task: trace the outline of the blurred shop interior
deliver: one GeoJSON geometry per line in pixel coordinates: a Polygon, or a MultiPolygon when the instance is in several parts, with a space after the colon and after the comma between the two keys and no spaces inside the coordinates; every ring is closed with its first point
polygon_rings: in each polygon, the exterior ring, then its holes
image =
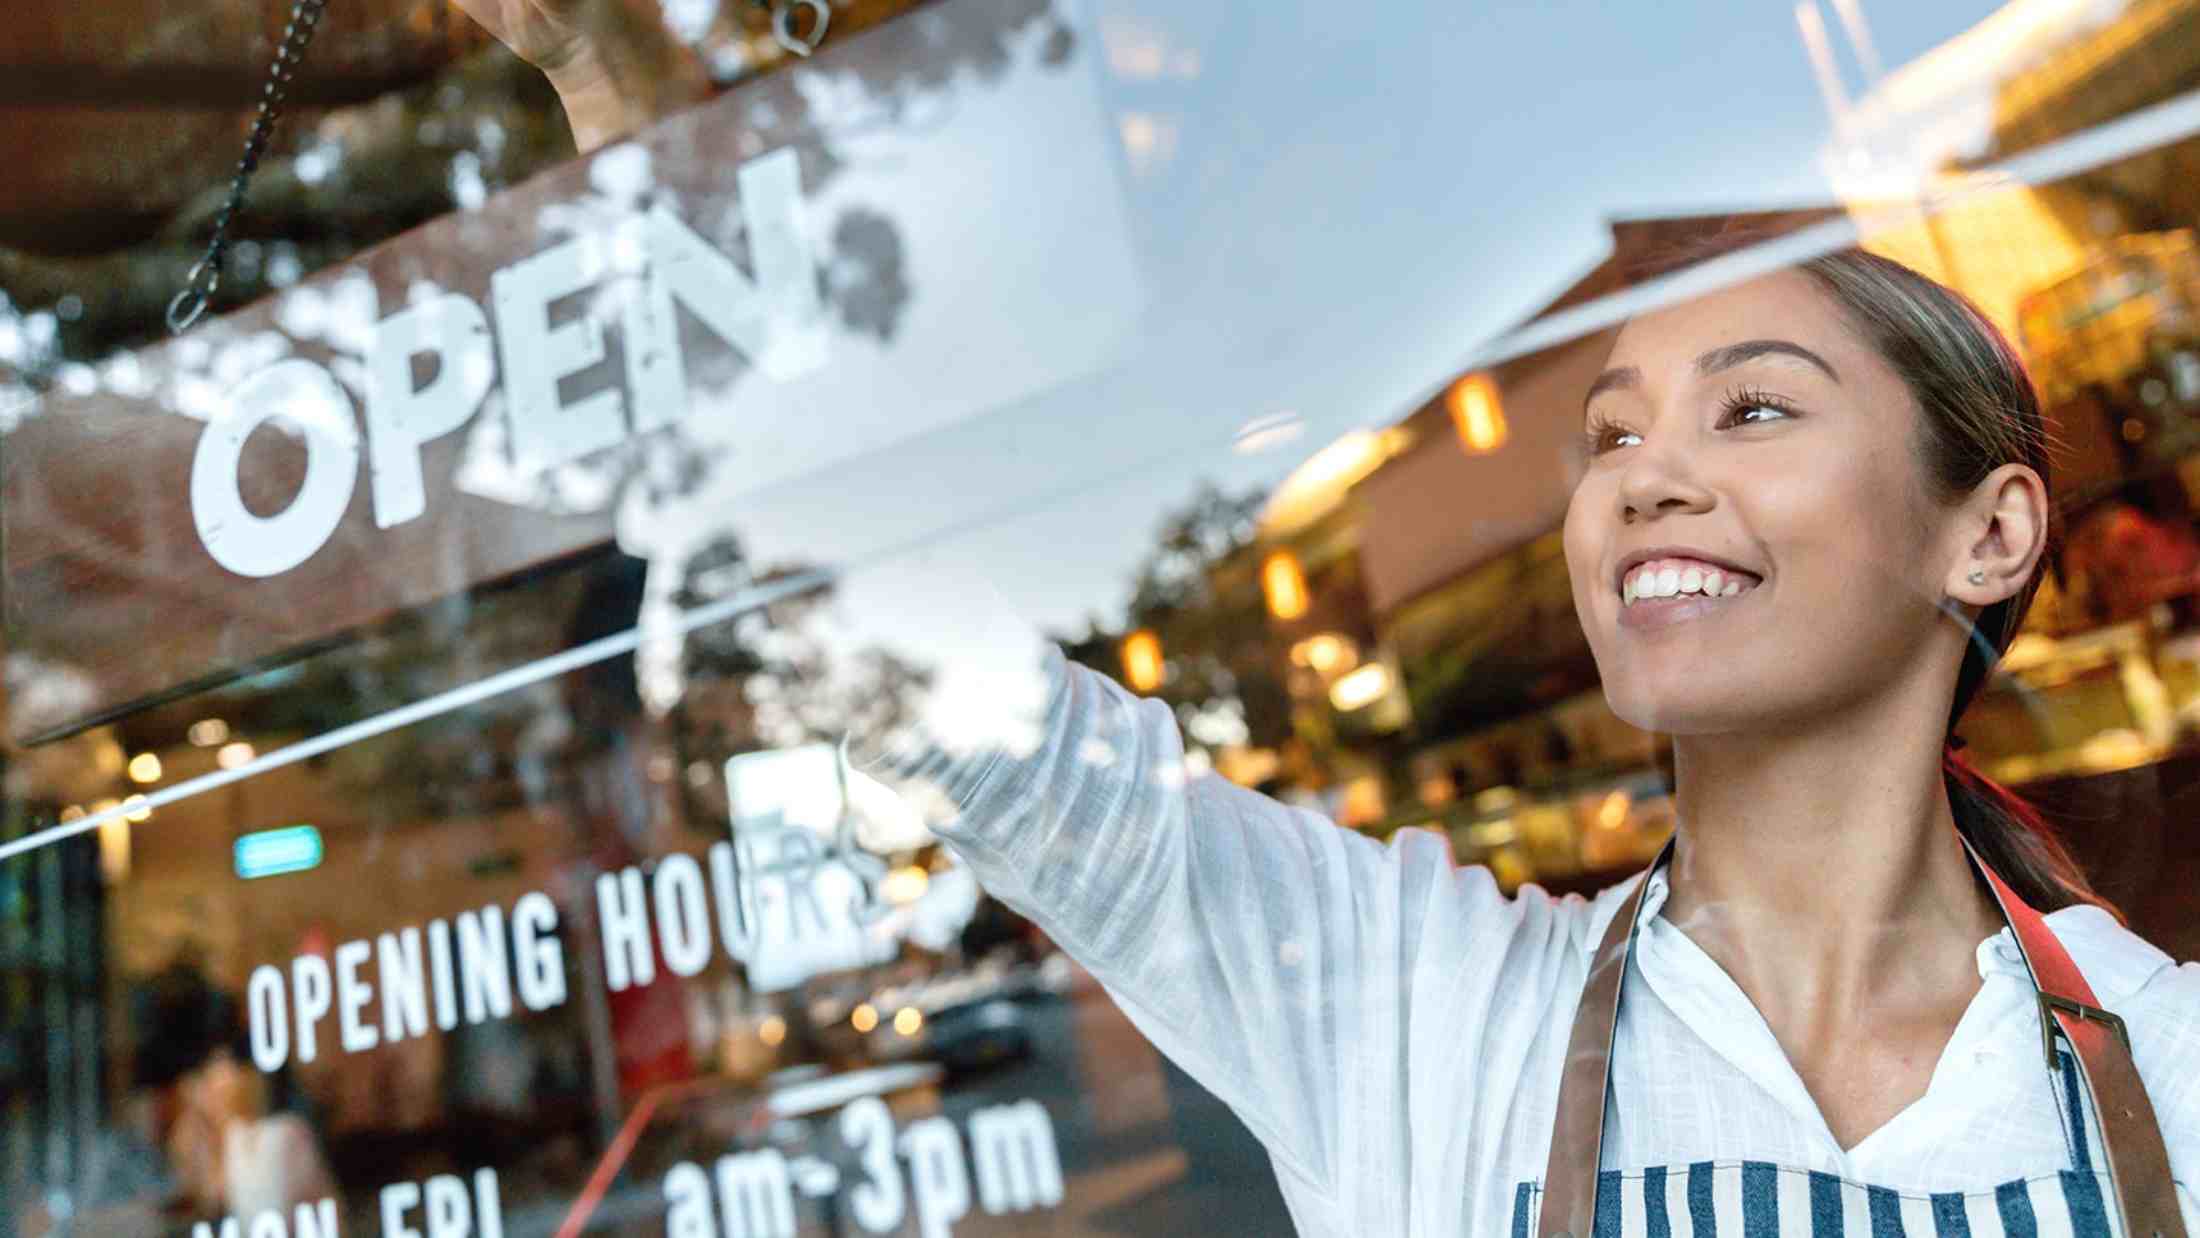
{"type": "MultiPolygon", "coordinates": [[[[684,639],[670,706],[650,709],[632,658],[617,658],[111,825],[0,869],[0,1074],[10,1183],[115,1175],[186,1176],[173,1151],[194,1104],[310,1114],[317,1168],[343,1182],[431,1172],[496,1147],[508,1197],[568,1198],[645,1093],[672,1107],[724,1101],[687,1129],[750,1138],[772,1118],[748,1102],[767,1083],[921,1064],[930,1080],[1009,1065],[1031,1054],[1037,1006],[1077,984],[1036,929],[972,887],[938,845],[829,758],[853,711],[916,711],[931,671],[880,648],[838,668],[859,686],[825,700],[805,690],[837,655],[808,631],[832,605],[822,586],[684,639]],[[698,973],[607,991],[593,907],[598,876],[708,851],[740,820],[744,756],[823,752],[822,861],[860,874],[902,928],[890,953],[778,988],[718,954],[698,973]],[[239,1006],[252,967],[515,900],[546,891],[567,925],[562,1004],[287,1067],[254,1089],[224,1086],[215,1067],[242,1058],[239,1006]],[[160,1168],[112,1133],[130,1125],[172,1152],[160,1168]]],[[[1613,219],[1608,258],[1560,289],[1530,322],[1622,289],[1639,259],[1740,223],[1781,230],[1850,214],[1875,221],[1868,243],[1975,298],[2023,350],[2056,425],[2063,540],[2026,627],[1962,730],[1981,767],[2040,802],[2140,931],[2179,958],[2200,957],[2200,843],[2182,832],[2200,801],[2200,148],[2189,140],[2036,189],[1999,184],[1977,170],[2200,86],[2200,0],[2139,0],[2105,20],[2019,0],[1948,45],[1881,76],[1856,98],[1828,80],[1830,200],[1741,213],[1613,219]]],[[[1611,344],[1608,331],[1426,383],[1438,395],[1331,441],[1291,443],[1300,464],[1273,490],[1195,492],[1163,519],[1125,605],[1059,637],[1073,656],[1176,708],[1196,763],[1375,836],[1431,827],[1508,886],[1589,893],[1646,863],[1674,828],[1662,742],[1610,713],[1573,612],[1559,535],[1583,390],[1611,344]]],[[[36,4],[0,75],[0,147],[19,174],[0,194],[0,378],[36,393],[85,363],[149,344],[225,190],[231,145],[271,50],[261,6],[205,4],[203,29],[114,6],[36,4]],[[150,155],[120,165],[100,153],[118,143],[150,155]]],[[[233,308],[571,157],[571,140],[548,89],[444,4],[378,0],[332,7],[294,116],[239,224],[237,264],[214,309],[233,308]]],[[[299,657],[6,754],[8,836],[81,815],[638,624],[647,603],[637,563],[607,546],[346,633],[299,657]]],[[[720,91],[783,67],[765,9],[729,2],[696,41],[720,91]]],[[[691,564],[680,605],[792,576],[806,564],[751,564],[730,539],[691,564]]],[[[69,693],[66,670],[8,657],[7,707],[35,711],[69,693]]],[[[220,623],[204,599],[149,596],[126,622],[220,623]]],[[[835,3],[835,39],[926,6],[897,0],[835,3]]],[[[754,775],[769,816],[803,817],[771,787],[791,765],[754,775]]],[[[186,1212],[215,1212],[221,1186],[181,1184],[186,1212]]],[[[644,1146],[637,1162],[679,1160],[678,1143],[644,1146]]]]}

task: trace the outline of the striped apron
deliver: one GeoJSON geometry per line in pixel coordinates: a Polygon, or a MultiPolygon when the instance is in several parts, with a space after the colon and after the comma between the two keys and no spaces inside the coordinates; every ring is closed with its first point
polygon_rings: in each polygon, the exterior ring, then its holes
{"type": "MultiPolygon", "coordinates": [[[[1562,1064],[1554,1134],[1543,1180],[1516,1188],[1513,1238],[1843,1238],[1930,1238],[2057,1235],[2088,1238],[2186,1238],[2163,1143],[2119,1018],[2098,1007],[2090,986],[2041,918],[1965,843],[1966,852],[2007,918],[2041,1006],[2043,1060],[2063,1095],[2071,1168],[2053,1175],[2013,1180],[1979,1191],[1921,1195],[1762,1162],[1709,1162],[1636,1171],[1600,1171],[1604,1114],[1609,1100],[1611,1048],[1624,979],[1632,959],[1644,881],[1624,900],[1594,957],[1562,1064]],[[2111,1228],[2109,1200],[2121,1200],[2119,1213],[2137,1224],[2111,1228]]],[[[1674,851],[1670,840],[1652,866],[1653,873],[1674,851]]]]}
{"type": "MultiPolygon", "coordinates": [[[[2069,1113],[2081,1115],[2067,1136],[2074,1168],[1972,1191],[1922,1194],[1852,1181],[1831,1174],[1751,1161],[1718,1161],[1599,1173],[1596,1188],[1596,1221],[1586,1238],[2113,1238],[2105,1196],[2110,1186],[2090,1146],[2075,1061],[2064,1051],[2058,1073],[2069,1113]]],[[[1539,1182],[1517,1184],[1509,1232],[1512,1238],[1533,1236],[1543,1197],[1539,1182]]]]}

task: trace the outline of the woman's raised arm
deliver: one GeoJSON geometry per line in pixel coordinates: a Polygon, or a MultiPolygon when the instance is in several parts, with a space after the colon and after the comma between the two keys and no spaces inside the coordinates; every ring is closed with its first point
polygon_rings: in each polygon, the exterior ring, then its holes
{"type": "Polygon", "coordinates": [[[648,125],[673,111],[709,97],[709,80],[699,60],[665,27],[657,0],[456,0],[460,8],[524,60],[542,70],[558,93],[579,150],[586,153],[648,125]]]}
{"type": "Polygon", "coordinates": [[[1281,1163],[1317,1191],[1335,1193],[1349,1159],[1380,1154],[1395,1131],[1361,1129],[1364,1115],[1404,1115],[1409,1001],[1426,940],[1465,931],[1490,941],[1499,956],[1521,910],[1499,894],[1487,871],[1455,869],[1440,835],[1408,830],[1391,847],[1212,776],[1188,778],[1178,724],[1166,703],[1138,698],[1102,674],[1068,662],[1054,645],[996,615],[977,642],[1002,669],[1040,667],[1021,707],[1013,690],[965,733],[950,718],[935,721],[936,736],[851,737],[851,763],[899,791],[976,871],[985,888],[1037,923],[1102,982],[1151,1041],[1236,1110],[1281,1163]]]}

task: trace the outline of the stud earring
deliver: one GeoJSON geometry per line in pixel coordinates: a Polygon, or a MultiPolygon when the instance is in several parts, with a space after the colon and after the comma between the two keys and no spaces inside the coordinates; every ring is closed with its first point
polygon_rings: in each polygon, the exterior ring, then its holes
{"type": "Polygon", "coordinates": [[[1967,576],[1968,583],[1975,586],[1982,585],[1985,583],[1985,574],[1982,569],[1973,569],[1967,576]]]}

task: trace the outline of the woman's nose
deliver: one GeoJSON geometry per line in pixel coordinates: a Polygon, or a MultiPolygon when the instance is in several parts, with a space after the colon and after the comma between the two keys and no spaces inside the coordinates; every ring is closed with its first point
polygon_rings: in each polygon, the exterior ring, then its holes
{"type": "Polygon", "coordinates": [[[1651,439],[1636,447],[1621,478],[1619,493],[1622,519],[1629,522],[1669,515],[1707,512],[1714,503],[1714,492],[1702,482],[1682,446],[1651,439]]]}

